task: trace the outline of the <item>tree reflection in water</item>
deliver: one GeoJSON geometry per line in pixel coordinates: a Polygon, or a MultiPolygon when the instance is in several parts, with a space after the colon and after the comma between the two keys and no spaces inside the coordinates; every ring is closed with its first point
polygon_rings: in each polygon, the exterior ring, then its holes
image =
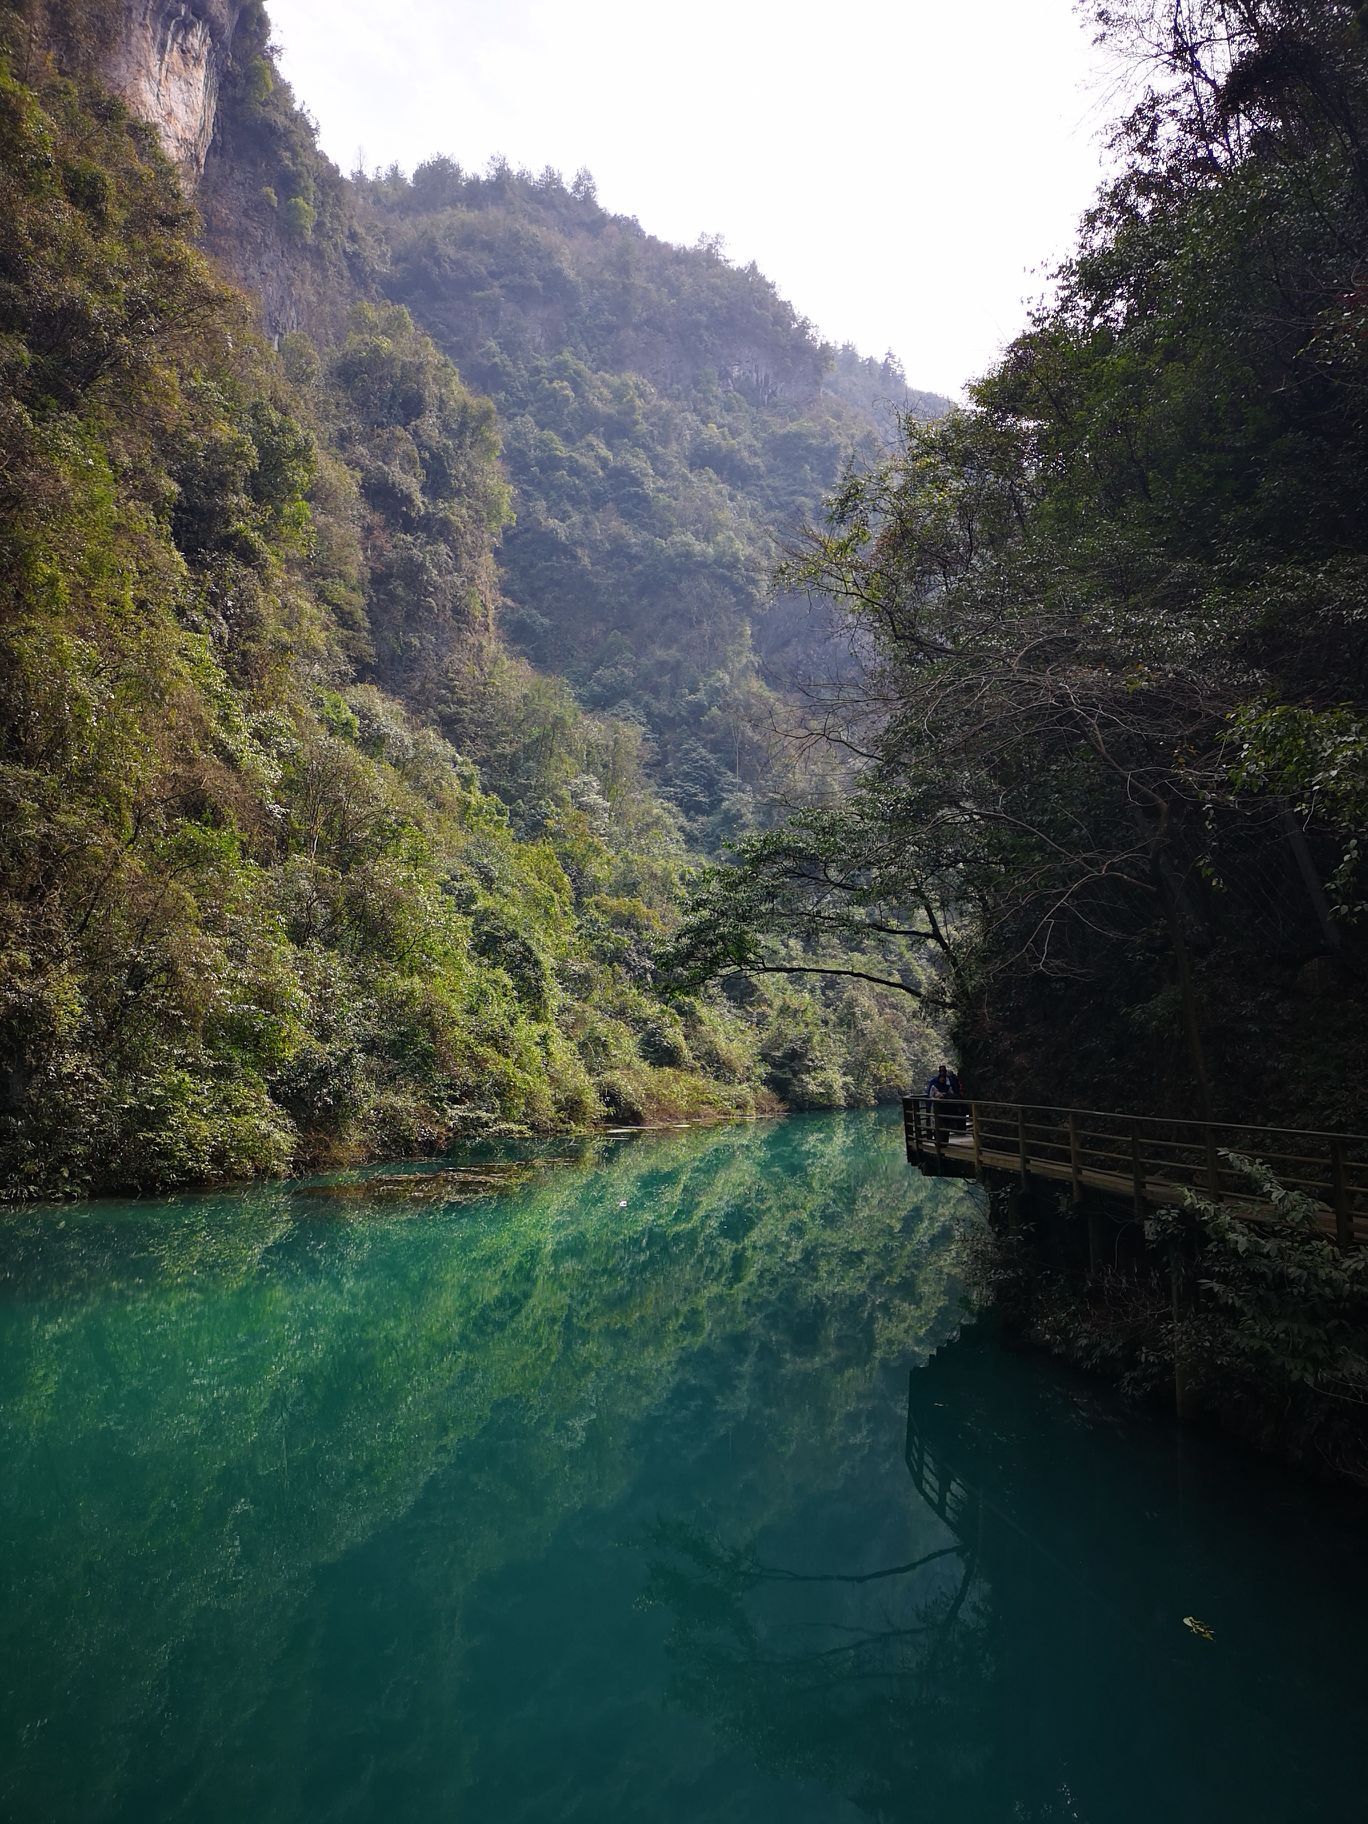
{"type": "Polygon", "coordinates": [[[777,1772],[819,1783],[861,1812],[881,1820],[1071,1820],[1140,1824],[1161,1815],[1287,1824],[1290,1819],[1359,1820],[1367,1762],[1362,1681],[1356,1677],[1357,1629],[1327,1630],[1327,1617],[1364,1611],[1361,1510],[1327,1495],[1329,1531],[1307,1536],[1305,1494],[1272,1471],[1156,1421],[1122,1422],[1097,1391],[1004,1351],[987,1330],[962,1336],[910,1375],[906,1451],[912,1494],[946,1525],[948,1543],[911,1562],[869,1570],[798,1570],[674,1521],[652,1529],[645,1600],[669,1612],[670,1695],[777,1772]],[[1287,1556],[1267,1563],[1268,1503],[1286,1505],[1287,1556]],[[1183,1626],[1192,1608],[1214,1628],[1211,1643],[1183,1626]]]}
{"type": "Polygon", "coordinates": [[[670,1697],[706,1717],[718,1730],[788,1776],[819,1782],[876,1817],[963,1816],[954,1806],[979,1784],[990,1722],[982,1703],[965,1703],[987,1649],[990,1619],[978,1599],[976,1554],[969,1546],[948,1545],[909,1563],[860,1573],[805,1573],[761,1562],[748,1551],[727,1548],[690,1527],[664,1522],[654,1531],[645,1600],[672,1612],[670,1697]]]}
{"type": "Polygon", "coordinates": [[[19,1824],[403,1824],[447,1816],[500,1824],[849,1824],[853,1818],[1202,1824],[1359,1820],[1364,1731],[1356,1651],[1367,1609],[1360,1516],[1195,1438],[1121,1417],[1107,1399],[960,1327],[954,1232],[974,1192],[907,1172],[895,1122],[858,1114],[597,1145],[475,1200],[428,1167],[384,1180],[10,1217],[0,1258],[0,1516],[0,1815],[19,1824]],[[1213,1625],[1212,1643],[1183,1629],[1185,1614],[1213,1625]]]}

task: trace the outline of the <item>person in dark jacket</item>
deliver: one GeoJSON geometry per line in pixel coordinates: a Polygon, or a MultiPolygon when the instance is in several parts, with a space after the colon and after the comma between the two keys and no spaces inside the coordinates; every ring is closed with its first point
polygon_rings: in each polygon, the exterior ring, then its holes
{"type": "Polygon", "coordinates": [[[966,1126],[966,1112],[962,1100],[963,1091],[960,1076],[942,1062],[936,1073],[928,1080],[926,1095],[942,1140],[951,1132],[963,1132],[966,1126]]]}

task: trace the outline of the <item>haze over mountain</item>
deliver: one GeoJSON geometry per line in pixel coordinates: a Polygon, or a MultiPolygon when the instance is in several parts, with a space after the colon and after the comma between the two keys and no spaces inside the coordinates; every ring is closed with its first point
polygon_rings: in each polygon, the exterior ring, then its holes
{"type": "Polygon", "coordinates": [[[271,9],[285,72],[319,122],[324,146],[344,169],[415,165],[440,152],[479,170],[494,153],[533,170],[591,168],[606,208],[635,215],[656,234],[685,244],[718,233],[739,264],[752,260],[831,337],[880,356],[890,348],[919,383],[953,395],[997,356],[1068,244],[1100,176],[1099,125],[1113,111],[1116,67],[1073,0],[977,0],[972,7],[873,1],[852,33],[814,0],[753,0],[741,7],[705,0],[685,17],[610,0],[446,6],[443,0],[402,0],[380,12],[317,0],[281,0],[271,9]]]}

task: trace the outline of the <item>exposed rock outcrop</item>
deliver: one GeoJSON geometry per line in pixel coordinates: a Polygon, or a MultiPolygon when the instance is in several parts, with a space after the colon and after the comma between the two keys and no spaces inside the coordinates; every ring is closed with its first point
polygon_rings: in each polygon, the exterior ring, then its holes
{"type": "Polygon", "coordinates": [[[200,177],[213,132],[220,80],[243,0],[127,0],[122,30],[111,48],[105,78],[132,110],[156,127],[165,150],[192,188],[200,177]]]}

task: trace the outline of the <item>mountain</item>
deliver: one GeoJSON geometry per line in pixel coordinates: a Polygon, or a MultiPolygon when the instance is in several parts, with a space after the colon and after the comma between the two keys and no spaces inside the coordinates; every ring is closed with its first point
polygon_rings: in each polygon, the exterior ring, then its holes
{"type": "Polygon", "coordinates": [[[747,747],[747,727],[785,705],[760,659],[777,623],[761,582],[785,512],[799,512],[876,422],[859,397],[884,371],[825,350],[757,275],[736,272],[707,248],[683,254],[603,215],[583,184],[541,186],[579,280],[555,349],[534,350],[517,326],[535,319],[513,265],[520,211],[540,261],[555,239],[526,178],[466,180],[434,199],[432,172],[351,183],[329,166],[273,64],[261,6],[30,2],[0,8],[0,401],[5,459],[0,492],[0,1186],[12,1197],[202,1182],[445,1145],[470,1136],[868,1100],[901,1082],[918,1029],[892,998],[859,982],[820,988],[803,979],[664,1001],[653,955],[677,919],[694,844],[753,817],[780,771],[747,747]],[[473,221],[484,233],[505,356],[477,297],[426,302],[431,247],[457,245],[473,221]],[[609,268],[592,255],[614,241],[635,251],[659,299],[614,328],[609,268]],[[463,375],[415,318],[420,309],[472,371],[463,375]]]}
{"type": "Polygon", "coordinates": [[[517,172],[497,160],[485,175],[469,175],[440,157],[405,179],[393,172],[360,185],[367,213],[389,252],[381,282],[388,296],[404,304],[471,383],[493,398],[505,429],[505,456],[519,505],[501,549],[505,630],[522,653],[568,680],[585,706],[641,721],[649,736],[654,776],[705,848],[754,820],[785,755],[774,731],[785,721],[785,675],[821,655],[826,623],[811,627],[804,604],[772,599],[770,580],[782,541],[817,513],[849,464],[872,459],[899,411],[938,412],[945,402],[911,393],[893,362],[875,363],[827,347],[756,268],[730,265],[714,244],[673,247],[598,205],[591,178],[517,172]]]}
{"type": "MultiPolygon", "coordinates": [[[[827,346],[756,268],[730,265],[711,241],[680,249],[599,206],[592,177],[516,171],[497,157],[480,176],[437,156],[406,177],[396,170],[346,183],[327,162],[271,62],[265,16],[249,7],[239,20],[200,196],[207,245],[263,302],[268,330],[330,342],[345,330],[346,299],[359,295],[402,303],[470,385],[495,402],[516,512],[500,544],[500,628],[514,650],[570,683],[578,703],[640,725],[650,774],[703,848],[754,823],[791,760],[781,738],[794,675],[829,662],[836,651],[828,621],[793,600],[773,600],[770,580],[782,541],[820,509],[846,467],[881,454],[901,412],[934,417],[948,402],[908,387],[898,366],[827,346]]],[[[414,678],[388,671],[386,681],[411,691],[414,678]]],[[[468,731],[452,716],[448,731],[463,742],[468,731]]]]}

